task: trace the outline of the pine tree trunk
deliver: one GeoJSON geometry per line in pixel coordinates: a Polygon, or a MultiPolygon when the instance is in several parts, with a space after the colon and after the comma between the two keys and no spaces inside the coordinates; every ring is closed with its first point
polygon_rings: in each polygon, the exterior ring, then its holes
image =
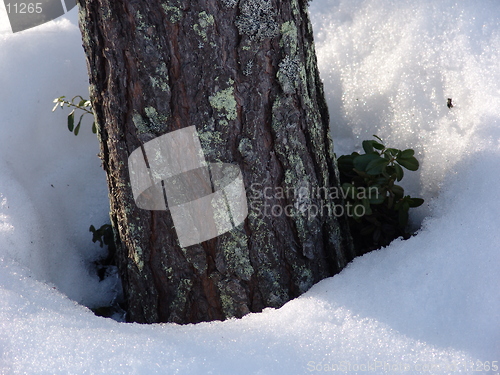
{"type": "Polygon", "coordinates": [[[117,259],[128,303],[128,320],[146,323],[159,322],[187,323],[238,317],[270,307],[278,307],[306,291],[315,283],[340,271],[354,256],[346,220],[330,211],[342,203],[335,197],[338,187],[338,177],[329,130],[328,114],[317,66],[306,1],[252,0],[140,1],[80,0],[80,24],[90,77],[90,93],[98,128],[102,158],[108,181],[112,223],[117,237],[117,259]],[[195,125],[207,161],[229,163],[240,167],[246,191],[249,214],[243,224],[213,239],[184,248],[180,246],[170,212],[139,209],[133,198],[127,161],[130,154],[147,142],[164,134],[195,125]]]}

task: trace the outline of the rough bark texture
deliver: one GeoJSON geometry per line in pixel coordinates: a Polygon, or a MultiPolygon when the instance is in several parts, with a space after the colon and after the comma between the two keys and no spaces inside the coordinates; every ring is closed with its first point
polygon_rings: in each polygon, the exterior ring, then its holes
{"type": "Polygon", "coordinates": [[[354,256],[346,221],[331,214],[311,215],[311,207],[324,207],[341,202],[309,193],[323,187],[332,190],[338,188],[338,177],[329,130],[328,114],[317,66],[306,1],[252,0],[143,0],[79,0],[81,28],[90,77],[90,94],[97,121],[103,165],[107,173],[112,221],[117,239],[117,259],[128,301],[128,320],[140,322],[173,322],[184,323],[238,317],[270,307],[277,307],[308,290],[313,284],[340,271],[354,256]],[[130,186],[127,159],[131,152],[146,142],[165,133],[192,125],[196,126],[207,161],[232,163],[240,166],[247,191],[249,214],[243,225],[214,239],[186,248],[180,248],[169,212],[141,210],[135,205],[130,186]],[[288,206],[288,215],[278,213],[288,206]]]}

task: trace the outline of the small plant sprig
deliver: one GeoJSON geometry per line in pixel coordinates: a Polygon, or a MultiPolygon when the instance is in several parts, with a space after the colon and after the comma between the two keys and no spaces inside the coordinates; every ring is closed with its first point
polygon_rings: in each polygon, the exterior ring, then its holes
{"type": "Polygon", "coordinates": [[[97,273],[100,279],[103,280],[105,277],[105,272],[107,268],[111,265],[115,266],[115,260],[114,258],[116,250],[116,244],[114,238],[113,228],[112,228],[111,224],[103,224],[100,228],[96,229],[93,224],[90,226],[89,231],[92,232],[92,242],[94,243],[99,242],[101,248],[106,245],[107,249],[107,255],[95,262],[97,273]]]}
{"type": "Polygon", "coordinates": [[[378,136],[374,135],[377,140],[366,140],[362,143],[364,154],[354,152],[350,155],[343,155],[338,158],[338,164],[341,185],[346,201],[349,223],[354,242],[358,251],[364,253],[388,245],[392,240],[401,236],[406,239],[413,235],[407,231],[409,209],[422,205],[424,200],[420,198],[414,198],[404,194],[404,189],[395,183],[402,180],[404,176],[404,168],[411,171],[418,171],[419,165],[412,149],[401,150],[386,147],[378,136]]]}
{"type": "MultiPolygon", "coordinates": [[[[90,100],[86,99],[79,95],[77,95],[69,101],[63,96],[57,98],[52,102],[56,103],[52,111],[54,111],[59,107],[63,108],[64,106],[68,107],[73,108],[68,117],[67,123],[69,131],[74,133],[76,137],[79,133],[82,119],[86,114],[94,115],[91,104],[90,100]],[[83,111],[79,118],[77,125],[75,127],[75,112],[77,109],[83,111]]],[[[92,124],[92,131],[95,135],[97,132],[95,121],[92,124]]]]}
{"type": "Polygon", "coordinates": [[[109,224],[104,224],[98,229],[96,229],[93,224],[90,226],[89,231],[92,232],[93,236],[92,241],[94,243],[98,242],[100,243],[100,247],[103,247],[103,245],[110,246],[114,245],[114,239],[112,226],[109,224]]]}

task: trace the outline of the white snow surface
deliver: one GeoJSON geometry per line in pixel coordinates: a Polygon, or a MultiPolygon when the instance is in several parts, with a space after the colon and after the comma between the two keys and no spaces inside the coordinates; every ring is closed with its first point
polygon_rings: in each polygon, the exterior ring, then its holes
{"type": "Polygon", "coordinates": [[[500,360],[500,205],[498,197],[500,177],[500,4],[497,0],[441,1],[419,0],[314,0],[309,7],[314,26],[319,66],[325,86],[337,154],[349,153],[375,133],[393,147],[415,149],[422,166],[419,172],[407,172],[405,189],[412,195],[425,197],[427,203],[411,215],[414,225],[422,225],[418,235],[406,241],[396,240],[388,247],[356,259],[338,275],[318,283],[309,292],[276,310],[271,309],[236,320],[181,326],[173,324],[142,325],[121,323],[95,316],[86,306],[100,306],[113,297],[113,285],[101,281],[89,271],[89,263],[101,254],[99,246],[91,244],[88,226],[106,223],[108,206],[104,172],[100,168],[97,143],[87,121],[77,138],[66,129],[66,111],[51,112],[54,97],[88,94],[86,70],[75,9],[66,17],[20,33],[11,34],[2,2],[0,11],[0,374],[213,374],[404,373],[449,374],[453,373],[498,374],[494,367],[500,360]],[[452,97],[455,108],[447,109],[446,98],[452,97]]]}

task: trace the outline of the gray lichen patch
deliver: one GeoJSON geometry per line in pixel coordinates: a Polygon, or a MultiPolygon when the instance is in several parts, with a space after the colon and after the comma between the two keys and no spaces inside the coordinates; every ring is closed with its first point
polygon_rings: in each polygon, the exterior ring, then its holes
{"type": "Polygon", "coordinates": [[[154,76],[150,76],[150,80],[152,85],[154,88],[158,88],[163,91],[167,93],[170,93],[168,69],[165,62],[162,62],[156,67],[155,71],[156,75],[154,76]]]}
{"type": "Polygon", "coordinates": [[[139,134],[146,133],[147,133],[149,129],[148,128],[142,117],[139,113],[135,112],[134,111],[133,118],[133,122],[139,134]]]}
{"type": "Polygon", "coordinates": [[[246,76],[248,76],[252,74],[254,64],[253,60],[249,60],[246,64],[243,70],[243,74],[246,76]]]}
{"type": "Polygon", "coordinates": [[[207,261],[206,254],[203,249],[199,244],[195,246],[191,246],[186,249],[182,249],[189,263],[201,274],[205,273],[207,270],[207,261]]]}
{"type": "Polygon", "coordinates": [[[144,39],[151,41],[150,33],[151,34],[153,34],[150,29],[150,25],[149,25],[145,22],[144,17],[140,11],[136,11],[136,27],[137,29],[144,39]]]}
{"type": "Polygon", "coordinates": [[[282,24],[280,31],[281,32],[280,47],[284,48],[286,54],[289,54],[291,57],[295,57],[298,49],[298,32],[294,22],[292,21],[287,21],[282,24]]]}
{"type": "MultiPolygon", "coordinates": [[[[86,27],[85,27],[81,29],[82,31],[82,36],[83,44],[86,46],[91,47],[95,45],[95,40],[90,35],[89,31],[90,29],[86,27]]],[[[86,21],[86,19],[88,19],[87,13],[85,7],[79,7],[78,17],[78,21],[80,25],[84,25],[86,21]]]]}
{"type": "Polygon", "coordinates": [[[249,313],[250,311],[247,304],[248,298],[247,294],[245,290],[241,284],[236,280],[223,280],[216,283],[220,293],[220,298],[222,306],[223,312],[226,318],[237,317],[241,317],[249,313]]]}
{"type": "Polygon", "coordinates": [[[236,6],[237,2],[237,0],[220,0],[221,3],[225,6],[230,8],[234,8],[236,6]]]}
{"type": "Polygon", "coordinates": [[[207,12],[203,11],[198,14],[198,23],[193,25],[193,29],[202,39],[205,43],[207,40],[207,28],[214,25],[214,19],[213,15],[207,13],[207,12]]]}
{"type": "Polygon", "coordinates": [[[277,308],[281,307],[284,304],[290,300],[288,291],[280,282],[281,276],[278,270],[270,265],[262,264],[258,271],[259,277],[262,281],[261,291],[266,302],[267,306],[277,308]]]}
{"type": "Polygon", "coordinates": [[[166,124],[168,116],[158,113],[156,109],[151,106],[149,106],[144,109],[145,116],[140,115],[136,110],[134,113],[132,119],[135,126],[137,130],[138,134],[153,133],[160,133],[166,131],[166,124]]]}
{"type": "Polygon", "coordinates": [[[221,237],[221,247],[226,265],[226,269],[230,272],[235,274],[240,278],[247,281],[249,280],[254,272],[254,270],[250,262],[248,243],[248,236],[240,229],[236,228],[221,237]]]}
{"type": "Polygon", "coordinates": [[[284,59],[279,63],[279,68],[277,74],[277,78],[285,94],[293,94],[296,90],[299,85],[300,81],[300,64],[298,58],[292,58],[287,54],[284,59]]]}
{"type": "MultiPolygon", "coordinates": [[[[300,6],[298,2],[298,0],[291,0],[291,5],[293,14],[296,18],[300,18],[301,17],[300,12],[300,6]]],[[[307,16],[308,14],[308,9],[307,11],[308,6],[308,2],[311,0],[306,0],[304,6],[305,15],[307,16]]]]}
{"type": "Polygon", "coordinates": [[[209,97],[209,102],[213,108],[220,112],[225,112],[225,116],[227,120],[236,120],[237,116],[237,104],[236,100],[234,96],[234,87],[231,86],[223,90],[220,90],[213,95],[209,97]]]}
{"type": "MultiPolygon", "coordinates": [[[[321,208],[309,193],[317,187],[317,181],[314,175],[306,172],[312,168],[304,144],[304,138],[300,136],[301,132],[297,132],[299,126],[294,120],[294,107],[292,97],[284,95],[297,91],[292,89],[300,84],[300,78],[283,75],[280,80],[284,93],[280,99],[273,102],[273,112],[272,127],[276,137],[276,152],[285,167],[284,180],[285,187],[297,193],[293,198],[293,207],[291,216],[295,223],[300,247],[304,256],[309,259],[314,259],[318,246],[317,240],[320,228],[316,211],[321,208]],[[287,113],[290,115],[283,117],[281,113],[287,113]]],[[[322,139],[321,134],[312,134],[317,138],[322,139]]],[[[311,111],[316,110],[312,106],[311,111]]]]}
{"type": "Polygon", "coordinates": [[[251,140],[248,138],[242,138],[239,143],[238,148],[238,150],[242,156],[244,160],[248,162],[249,163],[251,163],[255,161],[256,157],[251,140]]]}
{"type": "Polygon", "coordinates": [[[171,314],[169,318],[172,321],[183,321],[183,313],[187,306],[188,296],[192,289],[193,285],[193,281],[189,279],[184,278],[179,281],[175,295],[175,297],[170,305],[171,314]]]}
{"type": "Polygon", "coordinates": [[[298,287],[301,294],[307,291],[313,286],[314,282],[314,277],[312,271],[308,268],[302,265],[302,266],[297,265],[293,265],[295,277],[295,282],[298,287]]]}
{"type": "Polygon", "coordinates": [[[276,20],[276,10],[274,9],[270,0],[242,0],[240,4],[240,9],[241,13],[238,17],[235,23],[241,35],[248,35],[251,39],[262,40],[268,38],[272,38],[278,35],[279,30],[279,26],[276,20]]]}

